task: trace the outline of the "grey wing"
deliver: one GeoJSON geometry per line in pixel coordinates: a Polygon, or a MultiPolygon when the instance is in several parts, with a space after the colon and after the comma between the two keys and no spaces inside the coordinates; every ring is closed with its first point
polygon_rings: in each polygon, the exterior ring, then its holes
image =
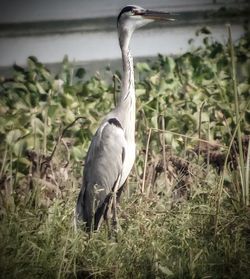
{"type": "Polygon", "coordinates": [[[95,224],[98,224],[100,219],[104,213],[104,205],[107,203],[113,188],[118,178],[121,174],[125,154],[125,144],[126,144],[124,132],[120,123],[116,118],[111,118],[104,122],[97,131],[93,138],[87,154],[83,176],[83,184],[78,199],[76,211],[79,218],[86,223],[86,227],[90,229],[92,224],[93,218],[95,218],[95,224]]]}

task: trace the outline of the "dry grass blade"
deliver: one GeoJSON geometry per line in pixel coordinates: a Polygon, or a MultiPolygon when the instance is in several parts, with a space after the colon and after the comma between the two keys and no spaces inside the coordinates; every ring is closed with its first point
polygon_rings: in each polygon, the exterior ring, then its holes
{"type": "MultiPolygon", "coordinates": [[[[223,171],[220,177],[219,183],[218,186],[218,191],[216,199],[216,212],[215,219],[214,232],[214,236],[217,237],[218,224],[218,220],[220,212],[221,201],[221,197],[223,189],[224,181],[226,174],[228,161],[231,149],[235,138],[238,130],[237,130],[244,115],[243,113],[242,113],[235,128],[234,132],[232,135],[226,156],[224,163],[223,171]]],[[[250,100],[246,105],[246,107],[248,107],[250,103],[250,100]]]]}
{"type": "MultiPolygon", "coordinates": [[[[231,27],[228,23],[227,27],[228,29],[229,42],[230,52],[231,63],[232,75],[233,85],[234,97],[235,105],[236,123],[240,122],[239,103],[238,88],[237,83],[236,68],[235,55],[233,43],[232,40],[231,27]]],[[[240,125],[237,125],[237,138],[239,149],[239,165],[241,181],[242,193],[242,197],[243,203],[247,203],[248,198],[246,195],[247,189],[245,188],[249,187],[246,184],[245,177],[246,179],[245,172],[245,166],[243,154],[242,139],[242,134],[240,125]]]]}
{"type": "Polygon", "coordinates": [[[190,139],[198,142],[202,142],[208,144],[208,145],[217,146],[222,148],[226,150],[228,149],[228,147],[222,144],[220,144],[216,142],[210,142],[209,140],[201,139],[183,134],[167,130],[157,129],[159,128],[150,128],[154,131],[165,133],[167,133],[184,138],[185,139],[190,139]]]}
{"type": "MultiPolygon", "coordinates": [[[[15,73],[11,79],[0,79],[0,151],[2,155],[0,159],[0,262],[1,278],[97,278],[248,278],[250,273],[250,245],[249,241],[250,219],[249,209],[242,205],[241,180],[243,176],[247,186],[243,195],[249,198],[250,162],[249,76],[247,59],[250,48],[250,38],[248,34],[235,43],[233,50],[237,59],[237,71],[241,72],[238,83],[229,76],[235,76],[236,64],[229,56],[228,47],[211,39],[211,34],[204,33],[204,46],[177,57],[160,56],[154,60],[136,65],[138,75],[135,81],[138,108],[136,125],[137,160],[129,182],[129,192],[121,197],[118,214],[119,219],[118,242],[110,240],[105,226],[90,235],[73,227],[75,205],[82,176],[82,164],[92,136],[103,114],[113,108],[115,90],[119,90],[119,73],[117,73],[115,86],[110,79],[110,70],[108,80],[101,78],[102,72],[95,76],[81,78],[84,69],[77,71],[79,75],[75,78],[67,60],[62,63],[62,71],[55,77],[35,57],[29,58],[27,67],[14,67],[15,73]],[[239,125],[241,128],[245,173],[241,172],[240,165],[238,137],[239,125]],[[239,107],[239,119],[235,121],[236,101],[239,107]],[[76,124],[79,115],[87,116],[86,120],[76,124]],[[166,177],[170,190],[167,194],[166,177]],[[207,104],[200,109],[205,99],[207,104]],[[161,113],[165,119],[159,120],[161,113]]],[[[249,199],[243,201],[248,205],[249,199]]]]}
{"type": "Polygon", "coordinates": [[[146,146],[145,159],[144,163],[143,178],[141,189],[141,193],[144,193],[145,189],[146,174],[147,168],[148,154],[149,150],[149,146],[151,135],[152,130],[150,127],[148,134],[147,142],[146,146]]]}

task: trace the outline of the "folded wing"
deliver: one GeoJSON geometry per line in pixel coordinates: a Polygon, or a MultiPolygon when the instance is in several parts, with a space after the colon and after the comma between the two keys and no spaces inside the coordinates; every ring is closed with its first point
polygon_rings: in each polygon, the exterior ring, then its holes
{"type": "Polygon", "coordinates": [[[108,204],[114,186],[121,175],[125,156],[125,148],[126,144],[124,131],[118,119],[114,118],[110,118],[101,125],[93,138],[87,154],[83,176],[82,188],[78,197],[76,212],[79,220],[85,222],[88,230],[92,228],[97,229],[99,226],[104,216],[106,207],[108,204]]]}

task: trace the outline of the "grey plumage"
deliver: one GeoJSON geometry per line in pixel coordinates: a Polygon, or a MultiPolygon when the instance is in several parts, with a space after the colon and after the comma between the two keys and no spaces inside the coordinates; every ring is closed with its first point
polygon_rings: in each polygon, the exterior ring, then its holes
{"type": "Polygon", "coordinates": [[[118,178],[122,172],[122,167],[124,159],[125,145],[125,136],[122,127],[117,126],[116,123],[106,120],[105,120],[96,133],[92,140],[86,159],[82,185],[86,186],[82,188],[78,199],[77,208],[77,212],[80,218],[86,222],[86,227],[91,228],[93,219],[94,223],[93,229],[97,229],[99,225],[100,221],[103,216],[111,196],[110,194],[118,178]]]}
{"type": "Polygon", "coordinates": [[[132,168],[135,158],[135,93],[134,82],[133,59],[130,52],[129,45],[130,39],[134,30],[148,23],[158,19],[171,20],[167,13],[149,11],[137,6],[126,6],[119,14],[117,22],[120,46],[122,54],[123,68],[123,75],[121,93],[116,107],[105,117],[93,138],[86,157],[81,190],[78,197],[76,209],[76,215],[77,221],[83,221],[86,225],[87,230],[95,230],[99,228],[103,219],[109,218],[108,214],[112,205],[115,209],[117,193],[120,193],[123,186],[132,168]]]}

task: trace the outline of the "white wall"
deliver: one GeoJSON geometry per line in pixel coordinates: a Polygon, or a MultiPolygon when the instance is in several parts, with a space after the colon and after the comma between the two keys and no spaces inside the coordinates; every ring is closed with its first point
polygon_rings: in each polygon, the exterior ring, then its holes
{"type": "MultiPolygon", "coordinates": [[[[97,32],[80,32],[72,33],[70,30],[63,34],[39,34],[15,36],[15,34],[9,36],[1,34],[1,23],[12,22],[20,23],[25,22],[78,19],[112,16],[115,26],[115,18],[121,7],[131,2],[131,0],[126,1],[122,0],[104,0],[102,1],[92,0],[5,0],[0,0],[0,67],[7,67],[15,63],[22,65],[26,62],[28,56],[32,55],[36,56],[42,63],[57,63],[62,61],[64,55],[68,55],[70,60],[85,62],[100,60],[115,59],[120,57],[120,50],[118,44],[116,28],[107,32],[105,28],[97,32]]],[[[137,31],[132,40],[132,49],[134,56],[155,56],[159,53],[166,54],[178,54],[185,51],[189,48],[188,39],[194,38],[197,44],[201,43],[200,38],[196,38],[195,32],[203,23],[190,26],[188,21],[186,25],[168,27],[162,28],[137,31]]],[[[217,0],[217,5],[212,4],[214,0],[156,0],[152,1],[148,0],[132,1],[144,7],[177,12],[183,10],[199,10],[217,8],[223,3],[230,4],[235,3],[239,6],[247,2],[242,0],[217,0]]],[[[227,32],[225,27],[222,23],[212,26],[215,38],[223,42],[226,42],[227,32]]],[[[234,39],[239,38],[243,32],[242,24],[235,22],[233,28],[233,33],[234,39]]],[[[26,25],[19,24],[21,27],[26,25]]],[[[209,23],[213,25],[213,21],[209,23]]]]}
{"type": "Polygon", "coordinates": [[[32,21],[55,20],[61,19],[65,20],[70,19],[78,19],[109,16],[116,15],[120,8],[128,4],[134,3],[147,8],[159,8],[171,11],[190,10],[202,10],[206,9],[217,8],[222,5],[226,6],[233,3],[239,5],[243,3],[249,2],[249,0],[216,0],[217,5],[213,4],[215,0],[150,0],[133,0],[135,1],[127,0],[0,0],[0,23],[7,22],[23,22],[32,21]]]}

